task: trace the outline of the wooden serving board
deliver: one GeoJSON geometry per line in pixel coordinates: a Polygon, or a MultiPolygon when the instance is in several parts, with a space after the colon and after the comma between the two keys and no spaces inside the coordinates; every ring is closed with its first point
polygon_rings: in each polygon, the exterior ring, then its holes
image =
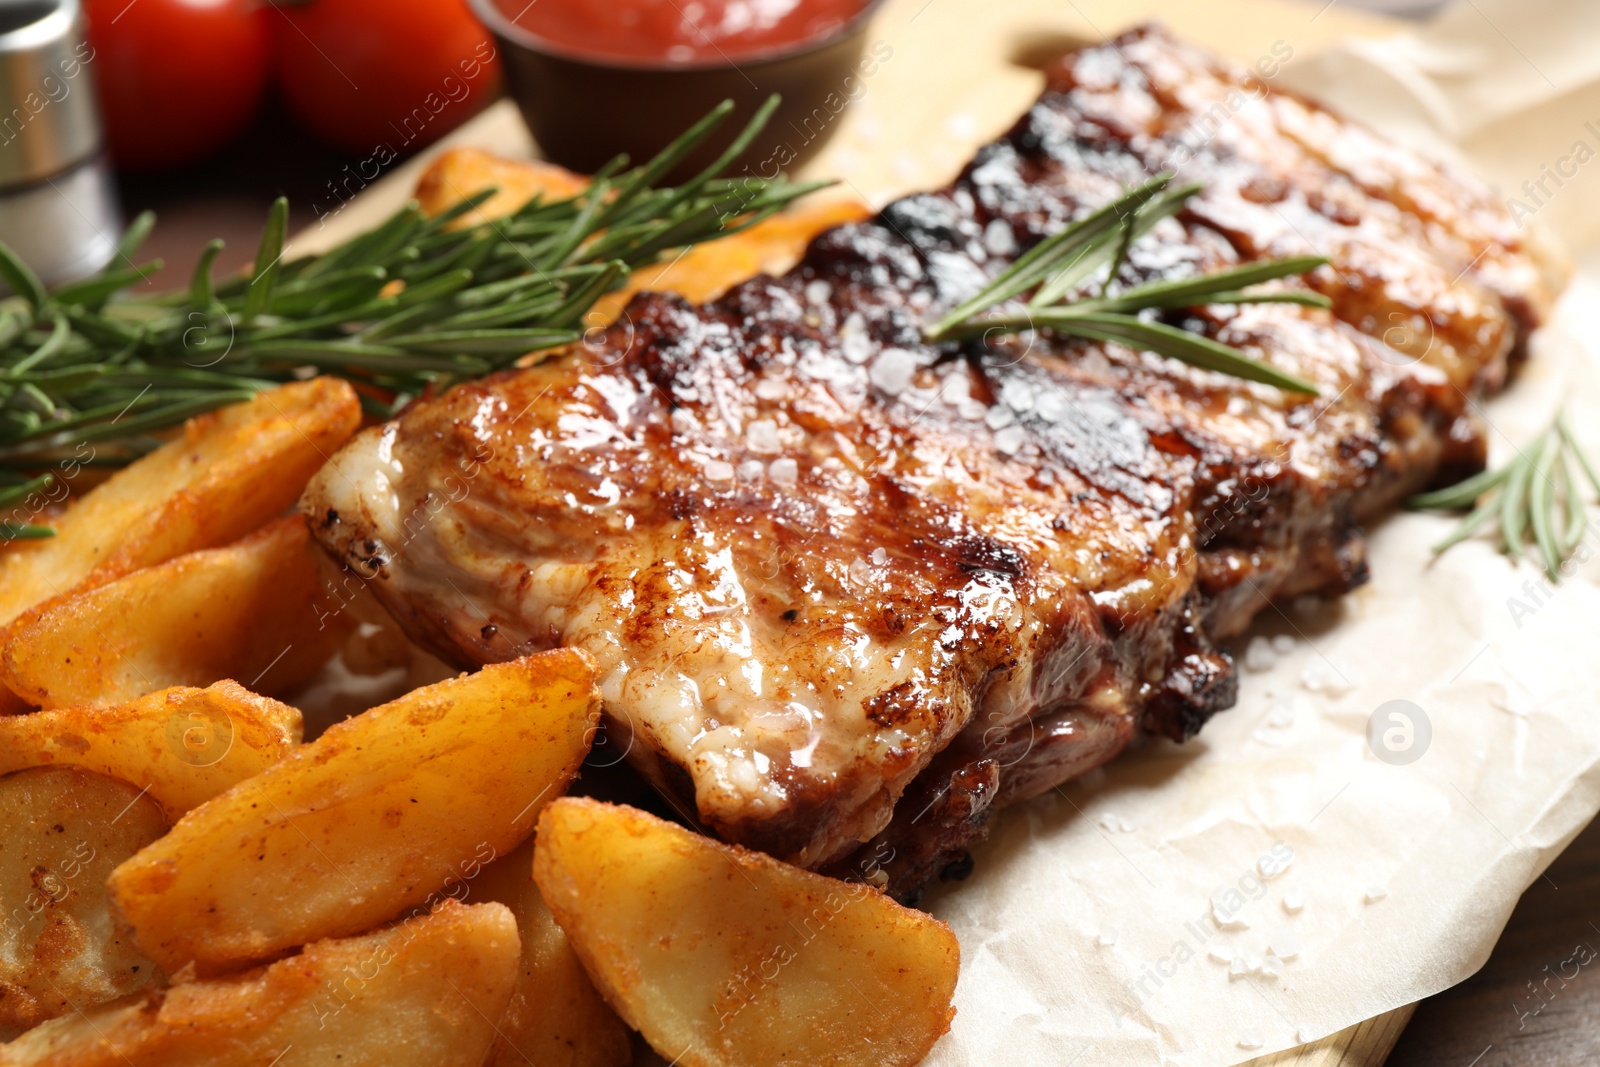
{"type": "MultiPolygon", "coordinates": [[[[868,31],[868,42],[885,44],[893,52],[867,84],[865,93],[838,118],[833,138],[800,176],[840,179],[842,192],[878,205],[910,191],[936,187],[952,179],[979,146],[1003,132],[1036,97],[1043,83],[1039,66],[1075,45],[1099,41],[1148,20],[1159,20],[1187,38],[1248,62],[1289,50],[1287,66],[1351,35],[1377,36],[1395,31],[1395,23],[1337,5],[1285,0],[888,0],[868,31]]],[[[502,100],[420,155],[363,190],[293,239],[294,252],[316,252],[371,227],[409,200],[418,176],[435,156],[449,147],[480,147],[511,158],[538,158],[537,149],[511,101],[502,100]]],[[[1302,1047],[1253,1061],[1247,1067],[1374,1067],[1383,1063],[1413,1013],[1409,1005],[1302,1047]]]]}
{"type": "Polygon", "coordinates": [[[1385,1062],[1413,1014],[1416,1005],[1408,1005],[1341,1031],[1316,1042],[1252,1061],[1243,1067],[1377,1067],[1385,1062]]]}

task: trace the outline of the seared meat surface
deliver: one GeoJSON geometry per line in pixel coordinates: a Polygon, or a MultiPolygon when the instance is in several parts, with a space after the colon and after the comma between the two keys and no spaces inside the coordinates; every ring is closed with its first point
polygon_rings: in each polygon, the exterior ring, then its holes
{"type": "Polygon", "coordinates": [[[1485,190],[1164,34],[1150,29],[1064,58],[1039,102],[946,189],[897,201],[875,218],[824,233],[790,275],[757,278],[698,308],[670,295],[639,295],[601,343],[541,365],[458,387],[355,439],[317,477],[303,505],[325,547],[365,579],[419,642],[466,666],[565,643],[586,648],[601,665],[608,732],[678,809],[719,835],[813,867],[882,871],[906,894],[960,855],[995,806],[1031,796],[1114,757],[1143,729],[1182,740],[1236,695],[1230,658],[1216,647],[1276,597],[1345,591],[1367,577],[1359,522],[1440,475],[1481,465],[1484,447],[1469,405],[1494,386],[1553,299],[1556,282],[1485,190]],[[919,330],[1044,236],[1166,167],[1207,186],[1184,212],[1135,243],[1121,283],[1207,271],[1267,256],[1318,252],[1334,260],[1306,281],[1333,299],[1333,312],[1270,304],[1169,316],[1318,383],[1320,397],[1292,396],[1121,347],[1029,337],[957,347],[922,344],[919,330]]]}

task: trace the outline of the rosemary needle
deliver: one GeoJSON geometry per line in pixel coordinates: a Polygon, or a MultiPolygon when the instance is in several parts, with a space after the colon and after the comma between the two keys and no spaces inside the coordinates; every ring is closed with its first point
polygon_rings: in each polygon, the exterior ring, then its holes
{"type": "Polygon", "coordinates": [[[1149,318],[1148,313],[1216,304],[1285,303],[1327,308],[1331,302],[1321,294],[1297,290],[1255,290],[1254,285],[1306,273],[1328,262],[1315,256],[1266,261],[1194,277],[1159,281],[1111,293],[1133,240],[1179,209],[1200,186],[1169,187],[1172,175],[1162,173],[1034,246],[981,290],[925,330],[925,339],[935,342],[1048,329],[1060,335],[1125,344],[1199,367],[1313,396],[1319,391],[1312,383],[1201,334],[1149,318]],[[1072,299],[1068,296],[1101,268],[1107,269],[1097,297],[1072,299]],[[983,313],[1017,298],[1033,288],[1033,297],[1016,313],[987,316],[983,313]]]}
{"type": "Polygon", "coordinates": [[[154,222],[149,212],[133,220],[111,267],[88,279],[50,291],[12,251],[0,243],[0,277],[16,294],[0,302],[0,540],[47,536],[51,531],[28,520],[42,512],[46,472],[68,462],[84,463],[83,444],[97,442],[96,463],[126,462],[148,451],[147,435],[281,383],[321,372],[354,381],[370,416],[387,417],[416,397],[506,366],[527,353],[575,342],[585,313],[633,272],[680,248],[718,239],[760,222],[823,184],[721,175],[771,117],[778,100],[773,96],[716,162],[677,188],[657,184],[726,120],[734,105],[724,102],[645,165],[629,169],[619,157],[570,198],[533,200],[509,216],[463,228],[458,223],[495,193],[487,189],[430,218],[412,202],[381,224],[321,255],[285,260],[288,204],[273,203],[250,275],[215,281],[212,274],[221,241],[206,247],[185,290],[151,296],[122,293],[160,268],[160,263],[133,264],[154,222]]]}
{"type": "Polygon", "coordinates": [[[1513,559],[1520,558],[1529,536],[1551,581],[1560,581],[1562,567],[1580,544],[1587,523],[1586,502],[1575,471],[1582,470],[1590,487],[1600,495],[1600,473],[1580,446],[1564,409],[1544,431],[1504,467],[1484,471],[1446,488],[1414,496],[1407,503],[1409,508],[1427,510],[1472,510],[1450,535],[1432,547],[1437,555],[1491,525],[1497,529],[1503,550],[1513,559]]]}

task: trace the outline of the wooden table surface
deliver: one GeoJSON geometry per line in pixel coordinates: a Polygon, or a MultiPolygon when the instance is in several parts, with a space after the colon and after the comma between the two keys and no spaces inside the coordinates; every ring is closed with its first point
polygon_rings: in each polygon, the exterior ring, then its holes
{"type": "Polygon", "coordinates": [[[1600,1064],[1600,822],[1597,818],[1525,893],[1485,968],[1465,982],[1420,1004],[1388,1061],[1390,1067],[1571,1067],[1600,1064]]]}
{"type": "MultiPolygon", "coordinates": [[[[1600,820],[1596,820],[1525,895],[1487,966],[1467,982],[1419,1004],[1388,1061],[1391,1067],[1589,1067],[1600,1062],[1600,820]]],[[[211,238],[222,237],[228,245],[218,267],[233,270],[251,262],[268,203],[280,193],[291,197],[291,232],[314,221],[310,206],[329,199],[329,186],[354,159],[319,145],[297,131],[281,113],[270,108],[247,136],[224,154],[190,170],[159,176],[122,176],[119,185],[126,215],[153,208],[161,220],[146,250],[167,262],[161,287],[182,285],[200,250],[211,238]]],[[[1377,1036],[1379,1048],[1393,1038],[1388,1031],[1377,1036]]]]}

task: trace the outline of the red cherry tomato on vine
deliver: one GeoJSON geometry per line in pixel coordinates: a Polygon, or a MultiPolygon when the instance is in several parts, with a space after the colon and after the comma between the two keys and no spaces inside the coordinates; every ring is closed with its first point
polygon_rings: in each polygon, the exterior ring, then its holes
{"type": "Polygon", "coordinates": [[[113,162],[122,167],[149,170],[198,160],[229,142],[250,122],[261,100],[269,70],[270,25],[265,11],[249,0],[86,0],[87,36],[94,55],[88,64],[96,79],[113,162]]]}
{"type": "Polygon", "coordinates": [[[324,139],[353,152],[402,154],[430,143],[471,116],[496,95],[499,85],[499,61],[494,41],[463,0],[306,0],[278,5],[274,11],[276,83],[283,98],[299,119],[324,139]]]}

